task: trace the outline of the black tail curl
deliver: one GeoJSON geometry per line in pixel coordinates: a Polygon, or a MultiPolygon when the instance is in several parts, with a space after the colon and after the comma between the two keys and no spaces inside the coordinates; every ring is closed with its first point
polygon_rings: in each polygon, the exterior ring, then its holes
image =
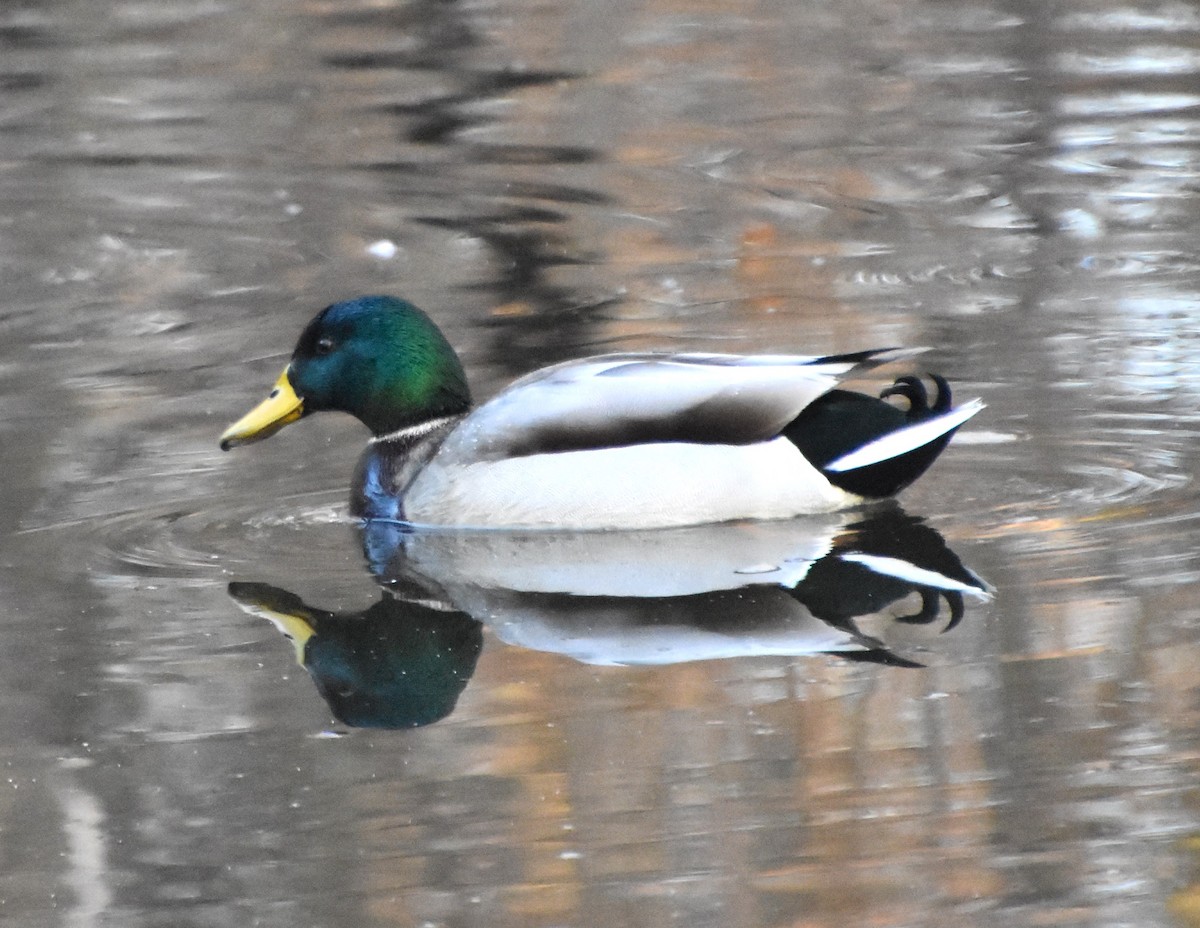
{"type": "Polygon", "coordinates": [[[870,499],[894,495],[918,478],[949,443],[954,429],[923,446],[898,457],[854,470],[839,472],[825,470],[826,465],[864,445],[889,433],[948,412],[952,406],[952,391],[946,379],[936,374],[929,374],[937,392],[931,404],[929,391],[921,378],[911,375],[900,376],[876,398],[870,395],[839,389],[832,390],[812,403],[782,432],[831,483],[850,492],[870,499]],[[909,401],[907,410],[886,400],[897,395],[909,401]]]}
{"type": "Polygon", "coordinates": [[[884,389],[879,395],[880,399],[885,399],[891,396],[901,396],[907,399],[910,405],[907,416],[910,422],[920,421],[930,415],[936,415],[949,411],[952,407],[952,391],[945,378],[937,374],[929,374],[930,379],[935,385],[937,392],[934,403],[930,404],[927,389],[921,379],[912,375],[899,376],[892,385],[884,389]]]}

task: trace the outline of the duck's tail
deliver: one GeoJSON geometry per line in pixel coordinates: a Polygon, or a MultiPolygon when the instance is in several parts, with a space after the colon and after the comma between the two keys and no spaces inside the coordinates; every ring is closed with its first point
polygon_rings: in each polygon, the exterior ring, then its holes
{"type": "Polygon", "coordinates": [[[932,405],[922,380],[912,376],[900,377],[877,398],[844,390],[832,390],[811,405],[783,432],[833,485],[869,499],[894,495],[920,477],[944,449],[957,429],[985,406],[977,399],[953,408],[950,387],[943,377],[930,375],[938,391],[932,405]],[[884,401],[891,394],[906,397],[910,406],[906,411],[884,401]]]}

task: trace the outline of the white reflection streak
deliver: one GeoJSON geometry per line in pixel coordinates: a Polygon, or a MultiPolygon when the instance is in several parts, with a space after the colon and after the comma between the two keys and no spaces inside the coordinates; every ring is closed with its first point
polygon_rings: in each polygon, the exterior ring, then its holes
{"type": "Polygon", "coordinates": [[[1193,74],[1200,70],[1200,53],[1193,49],[1171,45],[1140,46],[1121,54],[1107,55],[1074,51],[1061,53],[1057,56],[1058,70],[1068,74],[1107,75],[1182,75],[1193,74]]]}
{"type": "Polygon", "coordinates": [[[67,844],[65,882],[74,893],[74,906],[67,914],[64,924],[73,928],[91,928],[99,923],[99,918],[111,903],[111,892],[105,877],[107,866],[102,825],[106,816],[94,795],[71,780],[56,791],[63,811],[63,829],[67,844]]]}

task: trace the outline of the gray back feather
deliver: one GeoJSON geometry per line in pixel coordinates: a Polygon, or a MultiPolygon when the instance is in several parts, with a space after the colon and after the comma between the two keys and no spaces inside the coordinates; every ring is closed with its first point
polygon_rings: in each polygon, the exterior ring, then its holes
{"type": "Polygon", "coordinates": [[[822,363],[810,357],[768,356],[622,354],[585,359],[547,368],[521,379],[473,412],[445,442],[438,457],[446,463],[491,460],[520,456],[664,442],[743,445],[768,440],[778,435],[807,405],[836,385],[838,377],[860,365],[841,362],[822,363]]]}

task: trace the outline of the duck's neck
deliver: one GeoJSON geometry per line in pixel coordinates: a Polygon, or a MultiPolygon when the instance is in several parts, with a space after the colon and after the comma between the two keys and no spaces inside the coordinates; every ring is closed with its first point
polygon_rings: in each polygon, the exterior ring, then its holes
{"type": "Polygon", "coordinates": [[[462,420],[464,414],[446,416],[403,427],[388,433],[377,435],[370,440],[359,459],[352,487],[350,511],[355,518],[404,520],[403,497],[411,482],[432,458],[452,429],[462,420]]]}

